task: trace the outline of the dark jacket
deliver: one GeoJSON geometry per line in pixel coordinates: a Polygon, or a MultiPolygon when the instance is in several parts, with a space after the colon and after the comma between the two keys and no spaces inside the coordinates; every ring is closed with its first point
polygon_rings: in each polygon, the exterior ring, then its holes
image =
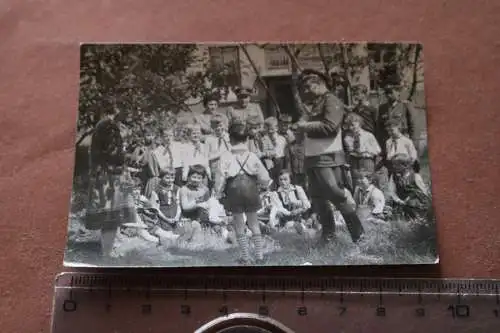
{"type": "Polygon", "coordinates": [[[344,116],[344,105],[336,96],[328,92],[315,101],[307,118],[307,124],[304,130],[306,135],[305,142],[305,155],[309,161],[307,165],[310,165],[310,161],[314,160],[314,165],[319,166],[334,166],[344,164],[345,160],[343,152],[341,133],[341,128],[344,116]]]}
{"type": "Polygon", "coordinates": [[[90,149],[91,163],[91,167],[94,169],[100,167],[110,167],[114,168],[123,166],[125,161],[125,154],[123,150],[123,140],[118,125],[113,121],[109,119],[104,119],[97,124],[93,135],[90,149]]]}

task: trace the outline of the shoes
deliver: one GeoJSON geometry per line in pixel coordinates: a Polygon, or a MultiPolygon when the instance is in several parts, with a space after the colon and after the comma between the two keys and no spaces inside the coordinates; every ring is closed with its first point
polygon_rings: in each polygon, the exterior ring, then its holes
{"type": "Polygon", "coordinates": [[[302,222],[295,222],[294,227],[297,233],[297,234],[302,235],[303,235],[306,228],[302,222]]]}
{"type": "Polygon", "coordinates": [[[240,257],[237,261],[238,264],[244,266],[252,266],[253,264],[253,262],[249,259],[241,258],[240,257]]]}
{"type": "Polygon", "coordinates": [[[256,259],[255,262],[256,265],[263,265],[268,261],[264,258],[260,258],[262,259],[256,259]]]}

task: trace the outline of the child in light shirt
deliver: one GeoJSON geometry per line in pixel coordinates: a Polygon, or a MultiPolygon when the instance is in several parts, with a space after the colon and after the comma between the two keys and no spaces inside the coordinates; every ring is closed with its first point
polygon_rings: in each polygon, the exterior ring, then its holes
{"type": "Polygon", "coordinates": [[[161,143],[155,148],[153,152],[159,168],[160,172],[167,170],[173,169],[175,173],[175,183],[177,186],[181,186],[183,160],[182,156],[183,152],[183,145],[179,142],[174,140],[174,133],[173,129],[166,129],[162,134],[162,139],[161,143]]]}
{"type": "Polygon", "coordinates": [[[223,115],[216,114],[212,118],[211,122],[213,131],[213,135],[207,136],[205,142],[208,147],[209,165],[213,182],[221,154],[231,150],[231,146],[229,136],[227,132],[227,121],[223,115]]]}
{"type": "Polygon", "coordinates": [[[279,186],[275,192],[280,205],[284,209],[279,209],[277,212],[277,216],[281,227],[284,226],[287,222],[292,221],[299,224],[303,222],[307,212],[309,212],[311,208],[311,204],[304,190],[301,186],[292,184],[290,172],[287,170],[281,170],[279,177],[279,186]]]}
{"type": "Polygon", "coordinates": [[[388,123],[387,131],[391,137],[386,141],[386,157],[387,167],[391,175],[393,171],[393,169],[390,161],[394,159],[395,156],[402,154],[408,156],[416,172],[418,172],[419,166],[417,158],[418,158],[417,152],[414,144],[412,140],[408,137],[402,134],[401,129],[401,123],[397,120],[393,120],[388,123]]]}
{"type": "Polygon", "coordinates": [[[248,117],[246,122],[248,137],[247,143],[249,151],[255,154],[261,159],[263,155],[262,132],[262,123],[259,117],[248,117]]]}
{"type": "Polygon", "coordinates": [[[285,137],[278,133],[278,120],[274,117],[269,117],[264,121],[265,133],[262,138],[263,154],[262,159],[272,178],[276,185],[278,182],[278,178],[281,170],[285,169],[285,157],[288,144],[287,140],[285,137]]]}
{"type": "Polygon", "coordinates": [[[413,166],[413,160],[407,154],[396,154],[391,161],[393,172],[390,178],[389,187],[389,195],[393,205],[393,210],[395,214],[405,218],[414,219],[426,219],[431,209],[431,199],[430,192],[423,180],[420,174],[415,172],[413,166]]]}
{"type": "MultiPolygon", "coordinates": [[[[198,124],[193,124],[189,126],[189,134],[190,140],[188,143],[184,144],[182,153],[183,157],[183,181],[187,181],[189,171],[192,166],[196,165],[200,165],[204,167],[207,173],[207,178],[211,180],[211,174],[209,164],[209,153],[208,146],[201,141],[201,128],[198,124]]],[[[204,179],[205,183],[207,183],[207,179],[204,179]]]]}
{"type": "Polygon", "coordinates": [[[189,168],[186,185],[180,189],[180,202],[182,210],[182,216],[189,219],[199,221],[202,225],[209,223],[209,206],[210,192],[208,188],[204,183],[204,181],[207,176],[206,169],[201,165],[194,165],[189,168]]]}
{"type": "Polygon", "coordinates": [[[344,143],[348,154],[348,158],[352,174],[354,187],[356,187],[358,182],[358,177],[360,170],[373,174],[381,153],[381,149],[374,135],[370,132],[363,129],[363,118],[359,115],[355,113],[351,113],[346,117],[345,122],[347,129],[347,133],[344,138],[344,143]]]}
{"type": "Polygon", "coordinates": [[[385,205],[385,198],[383,192],[379,189],[373,184],[373,173],[370,171],[364,170],[359,171],[358,183],[353,197],[359,209],[368,210],[368,215],[374,217],[378,219],[384,219],[385,205]]]}
{"type": "Polygon", "coordinates": [[[251,238],[254,244],[256,263],[260,264],[264,263],[263,256],[263,240],[257,214],[261,207],[261,203],[259,193],[261,189],[267,189],[272,182],[266,169],[256,154],[249,151],[248,144],[248,136],[245,122],[239,120],[232,123],[229,132],[232,148],[230,152],[225,152],[221,156],[215,184],[215,195],[219,198],[224,198],[225,209],[233,215],[233,225],[238,243],[240,248],[241,256],[239,263],[244,264],[248,264],[252,263],[249,248],[249,241],[245,231],[247,225],[252,234],[251,238]]]}
{"type": "Polygon", "coordinates": [[[161,181],[153,193],[150,199],[151,204],[158,216],[159,220],[159,224],[156,229],[156,233],[159,234],[160,239],[172,234],[175,236],[169,238],[187,241],[191,240],[195,235],[201,231],[201,224],[197,221],[190,221],[190,223],[181,223],[181,204],[180,189],[175,183],[175,173],[174,169],[167,169],[163,172],[161,181]]]}

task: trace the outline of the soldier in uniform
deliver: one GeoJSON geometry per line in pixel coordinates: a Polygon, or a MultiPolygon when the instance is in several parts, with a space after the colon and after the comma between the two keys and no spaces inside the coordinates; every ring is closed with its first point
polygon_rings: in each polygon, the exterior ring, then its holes
{"type": "Polygon", "coordinates": [[[256,117],[262,124],[264,121],[264,116],[261,108],[258,104],[250,102],[250,98],[252,93],[252,89],[240,87],[235,91],[237,95],[238,99],[238,103],[235,107],[228,108],[227,116],[228,116],[230,126],[234,120],[237,119],[245,121],[251,117],[256,117]]]}
{"type": "Polygon", "coordinates": [[[375,135],[379,143],[383,150],[383,156],[386,156],[385,145],[386,141],[391,137],[388,131],[388,125],[392,122],[397,120],[400,124],[401,133],[407,136],[415,142],[416,137],[415,128],[414,111],[413,107],[409,101],[401,101],[400,96],[401,86],[394,84],[388,84],[384,89],[387,102],[381,105],[380,106],[378,112],[378,118],[375,135]]]}
{"type": "Polygon", "coordinates": [[[363,124],[362,128],[370,133],[375,134],[375,130],[377,122],[377,118],[378,110],[369,103],[368,98],[368,87],[362,84],[358,84],[352,87],[352,91],[353,107],[352,111],[360,116],[363,120],[363,124]]]}
{"type": "Polygon", "coordinates": [[[305,162],[309,184],[309,193],[312,198],[314,210],[318,213],[322,229],[322,240],[321,245],[328,245],[335,239],[335,225],[333,213],[330,204],[334,205],[343,216],[353,241],[358,243],[364,231],[363,227],[356,213],[355,204],[345,187],[348,181],[347,165],[342,142],[342,123],[344,115],[344,105],[327,87],[328,78],[316,71],[308,70],[300,79],[306,95],[312,97],[312,107],[310,112],[293,126],[305,134],[305,162]]]}

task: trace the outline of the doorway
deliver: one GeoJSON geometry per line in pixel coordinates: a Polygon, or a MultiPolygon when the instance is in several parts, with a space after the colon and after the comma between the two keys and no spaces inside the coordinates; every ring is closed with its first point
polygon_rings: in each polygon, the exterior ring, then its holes
{"type": "MultiPolygon", "coordinates": [[[[268,77],[265,79],[271,93],[274,97],[279,107],[279,114],[283,115],[286,114],[290,115],[293,119],[293,121],[297,121],[300,117],[300,114],[295,103],[293,96],[291,76],[279,76],[275,77],[268,77]]],[[[267,102],[267,109],[271,111],[270,114],[278,116],[278,113],[273,102],[271,97],[268,95],[267,102]]]]}

